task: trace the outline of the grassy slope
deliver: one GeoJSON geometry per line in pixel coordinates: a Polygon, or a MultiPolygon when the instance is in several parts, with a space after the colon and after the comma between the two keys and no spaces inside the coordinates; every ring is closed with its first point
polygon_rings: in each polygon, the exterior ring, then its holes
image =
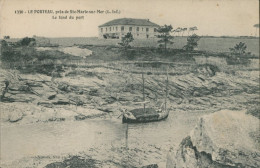
{"type": "MultiPolygon", "coordinates": [[[[220,52],[229,52],[229,48],[234,47],[236,43],[242,42],[246,43],[248,52],[250,52],[255,55],[259,57],[259,39],[257,38],[226,38],[206,37],[202,37],[199,42],[199,44],[198,49],[203,51],[220,52]]],[[[70,46],[75,44],[94,45],[117,45],[117,43],[121,41],[120,40],[112,39],[99,39],[95,37],[83,37],[79,38],[51,38],[50,41],[51,43],[55,43],[66,46],[70,46]]],[[[145,40],[134,39],[133,46],[138,47],[157,47],[157,39],[149,39],[149,41],[145,40]]],[[[186,41],[187,37],[175,37],[173,41],[174,41],[174,45],[171,47],[177,49],[181,49],[186,43],[186,41]]]]}

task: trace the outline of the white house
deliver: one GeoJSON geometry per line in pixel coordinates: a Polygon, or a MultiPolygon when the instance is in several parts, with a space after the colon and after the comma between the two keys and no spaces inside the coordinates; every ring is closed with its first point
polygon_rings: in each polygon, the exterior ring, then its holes
{"type": "Polygon", "coordinates": [[[126,18],[122,18],[120,19],[116,19],[108,22],[99,26],[98,25],[99,33],[99,37],[100,39],[105,38],[105,39],[110,38],[120,38],[124,36],[129,32],[131,32],[134,38],[138,38],[143,39],[156,37],[157,34],[156,29],[157,28],[160,26],[150,21],[148,20],[150,19],[140,19],[126,18]]]}

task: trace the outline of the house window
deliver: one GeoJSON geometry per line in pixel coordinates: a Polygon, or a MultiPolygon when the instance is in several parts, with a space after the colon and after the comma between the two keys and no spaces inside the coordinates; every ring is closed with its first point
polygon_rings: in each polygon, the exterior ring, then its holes
{"type": "Polygon", "coordinates": [[[139,31],[139,27],[138,28],[137,26],[136,31],[139,31]]]}
{"type": "Polygon", "coordinates": [[[147,38],[149,38],[149,35],[146,35],[147,38]]]}
{"type": "Polygon", "coordinates": [[[106,27],[106,31],[107,33],[107,29],[106,27]]]}
{"type": "Polygon", "coordinates": [[[136,35],[139,36],[139,34],[136,35]]]}
{"type": "Polygon", "coordinates": [[[154,32],[158,31],[156,30],[158,29],[154,28],[154,32]]]}
{"type": "Polygon", "coordinates": [[[111,27],[109,27],[110,32],[111,31],[111,27]]]}
{"type": "Polygon", "coordinates": [[[114,26],[113,29],[114,31],[114,26]]]}
{"type": "Polygon", "coordinates": [[[124,26],[121,26],[121,31],[124,31],[124,26]]]}
{"type": "Polygon", "coordinates": [[[142,30],[143,32],[143,27],[142,30]]]}
{"type": "Polygon", "coordinates": [[[101,28],[101,32],[103,32],[103,28],[101,28]]]}
{"type": "Polygon", "coordinates": [[[149,30],[149,28],[146,28],[146,32],[150,31],[149,30]]]}
{"type": "Polygon", "coordinates": [[[129,27],[129,31],[132,31],[132,27],[129,27]]]}
{"type": "Polygon", "coordinates": [[[116,27],[116,32],[118,29],[118,27],[116,27]]]}

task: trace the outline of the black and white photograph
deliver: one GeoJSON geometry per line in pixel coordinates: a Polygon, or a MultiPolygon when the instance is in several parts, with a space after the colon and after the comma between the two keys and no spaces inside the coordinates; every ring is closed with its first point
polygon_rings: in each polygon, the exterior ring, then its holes
{"type": "Polygon", "coordinates": [[[259,24],[259,0],[0,0],[0,168],[260,168],[260,123],[259,24]]]}

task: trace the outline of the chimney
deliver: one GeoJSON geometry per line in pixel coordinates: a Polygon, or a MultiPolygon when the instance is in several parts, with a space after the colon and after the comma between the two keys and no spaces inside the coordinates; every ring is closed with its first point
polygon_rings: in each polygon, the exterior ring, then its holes
{"type": "Polygon", "coordinates": [[[149,22],[149,19],[146,20],[149,22]]]}

